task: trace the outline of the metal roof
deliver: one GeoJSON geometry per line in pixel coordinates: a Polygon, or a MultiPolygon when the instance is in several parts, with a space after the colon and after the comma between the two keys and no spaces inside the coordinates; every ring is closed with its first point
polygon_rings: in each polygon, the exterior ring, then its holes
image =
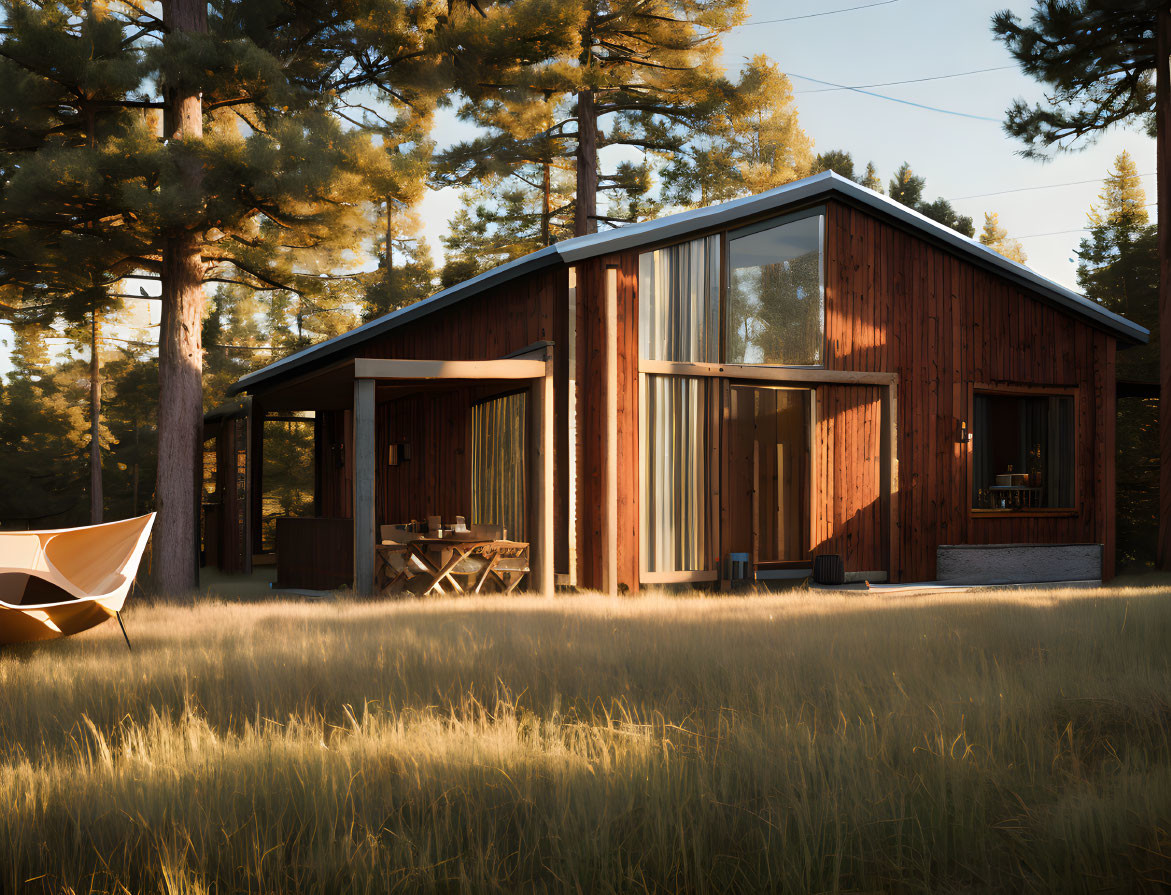
{"type": "Polygon", "coordinates": [[[922,232],[1084,318],[1130,342],[1147,343],[1148,330],[991,249],[887,197],[832,172],[823,172],[757,195],[562,241],[483,273],[414,304],[381,317],[348,332],[302,350],[243,377],[230,388],[229,395],[256,388],[263,383],[300,368],[325,362],[365,341],[517,277],[562,263],[571,264],[602,255],[681,237],[749,217],[837,195],[874,210],[922,232]]]}

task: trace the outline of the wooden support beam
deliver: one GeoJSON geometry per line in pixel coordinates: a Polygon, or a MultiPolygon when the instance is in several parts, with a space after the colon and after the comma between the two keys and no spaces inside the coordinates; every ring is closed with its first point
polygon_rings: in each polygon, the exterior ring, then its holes
{"type": "Polygon", "coordinates": [[[618,300],[618,267],[608,266],[605,273],[605,348],[605,388],[604,392],[605,422],[604,494],[602,588],[604,593],[615,597],[618,592],[618,431],[617,421],[618,409],[618,363],[617,354],[618,332],[617,308],[618,300]]]}
{"type": "Polygon", "coordinates": [[[532,427],[531,488],[535,529],[531,537],[532,589],[546,596],[553,596],[555,583],[554,578],[554,423],[553,350],[550,346],[545,355],[543,376],[534,380],[532,385],[530,418],[532,427]]]}
{"type": "Polygon", "coordinates": [[[353,587],[356,594],[364,596],[374,594],[375,515],[374,508],[375,474],[375,382],[371,379],[355,379],[353,410],[354,452],[353,507],[354,545],[354,574],[353,587]]]}
{"type": "Polygon", "coordinates": [[[362,358],[355,358],[354,363],[354,376],[358,379],[411,379],[530,380],[541,378],[545,375],[545,361],[538,359],[504,359],[477,361],[411,360],[362,358]]]}
{"type": "Polygon", "coordinates": [[[844,371],[810,367],[780,367],[746,364],[718,364],[641,360],[639,366],[640,373],[681,376],[717,376],[740,380],[754,380],[803,384],[875,385],[888,386],[897,380],[897,373],[844,371]]]}

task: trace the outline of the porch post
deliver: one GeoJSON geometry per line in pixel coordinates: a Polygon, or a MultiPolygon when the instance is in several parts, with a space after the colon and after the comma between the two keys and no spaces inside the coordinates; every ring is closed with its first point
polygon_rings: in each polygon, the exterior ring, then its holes
{"type": "Polygon", "coordinates": [[[602,589],[607,595],[618,596],[618,472],[618,428],[617,424],[618,378],[617,340],[618,336],[617,305],[618,267],[611,264],[605,270],[605,328],[604,332],[605,382],[605,438],[604,479],[602,589]]]}
{"type": "Polygon", "coordinates": [[[533,380],[531,417],[533,422],[532,487],[535,527],[532,556],[532,585],[534,590],[546,596],[552,596],[555,588],[554,563],[554,433],[553,348],[548,346],[544,355],[545,375],[533,380]]]}
{"type": "Polygon", "coordinates": [[[371,379],[355,379],[354,386],[353,419],[354,444],[353,513],[354,539],[354,573],[353,588],[357,595],[371,595],[374,591],[374,557],[375,535],[374,527],[375,455],[375,381],[371,379]]]}

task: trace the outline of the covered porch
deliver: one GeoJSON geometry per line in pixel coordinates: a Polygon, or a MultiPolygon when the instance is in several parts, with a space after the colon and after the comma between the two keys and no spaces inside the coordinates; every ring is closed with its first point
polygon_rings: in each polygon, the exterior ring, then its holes
{"type": "MultiPolygon", "coordinates": [[[[540,342],[513,355],[493,360],[463,361],[357,357],[312,370],[254,393],[244,412],[248,422],[234,431],[236,445],[247,446],[246,458],[231,466],[242,474],[217,476],[231,482],[224,499],[241,503],[217,512],[217,519],[237,522],[248,543],[262,543],[263,508],[264,420],[311,419],[313,428],[312,515],[275,518],[275,587],[322,589],[350,585],[358,595],[375,594],[380,526],[418,524],[438,515],[446,524],[457,518],[506,528],[507,538],[529,544],[528,589],[544,593],[553,591],[553,344],[540,342]]],[[[245,550],[249,561],[270,561],[272,557],[245,550]]],[[[217,459],[235,452],[219,450],[217,459]]]]}

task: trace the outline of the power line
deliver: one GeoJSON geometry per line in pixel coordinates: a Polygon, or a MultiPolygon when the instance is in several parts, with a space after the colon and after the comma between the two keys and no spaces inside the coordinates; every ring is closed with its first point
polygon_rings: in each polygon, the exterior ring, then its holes
{"type": "Polygon", "coordinates": [[[1000,119],[932,106],[873,92],[865,89],[846,85],[842,85],[789,72],[784,72],[788,76],[842,90],[846,90],[930,111],[976,120],[999,123],[1000,119]]]}
{"type": "Polygon", "coordinates": [[[788,22],[826,16],[883,6],[898,2],[898,0],[881,0],[881,2],[875,2],[846,8],[842,8],[820,12],[774,19],[766,20],[755,20],[743,23],[734,27],[741,27],[788,22]]]}
{"type": "MultiPolygon", "coordinates": [[[[1060,235],[1065,235],[1082,232],[1088,232],[1093,228],[1085,227],[1068,230],[1048,232],[1050,233],[1030,234],[1021,236],[1011,237],[1017,239],[1039,238],[1060,235]]],[[[1142,207],[1147,208],[1157,205],[1157,203],[1147,203],[1142,207]]]]}
{"type": "MultiPolygon", "coordinates": [[[[1104,182],[1104,178],[1093,179],[1053,184],[1017,188],[960,197],[956,197],[955,201],[1001,195],[1020,192],[1049,189],[1070,186],[1104,182]]],[[[1137,175],[1141,177],[1155,176],[1156,171],[1137,175]]]]}
{"type": "Polygon", "coordinates": [[[828,87],[809,90],[796,91],[795,94],[811,94],[841,90],[858,90],[868,88],[891,86],[927,82],[1011,69],[1015,69],[1016,65],[1007,65],[955,73],[902,80],[850,86],[846,87],[828,87]]]}
{"type": "Polygon", "coordinates": [[[1047,233],[1033,234],[1011,237],[1011,239],[1026,239],[1047,237],[1059,235],[1065,235],[1082,232],[1087,232],[1089,228],[1076,228],[1076,229],[1061,231],[1055,231],[1047,233]]]}

